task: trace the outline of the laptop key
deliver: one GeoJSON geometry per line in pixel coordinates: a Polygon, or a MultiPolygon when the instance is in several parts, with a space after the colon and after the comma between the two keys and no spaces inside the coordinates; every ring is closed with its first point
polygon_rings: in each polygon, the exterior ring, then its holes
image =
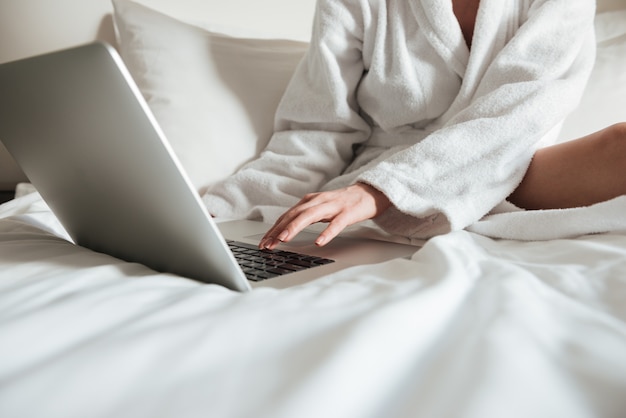
{"type": "Polygon", "coordinates": [[[272,268],[267,270],[268,272],[278,274],[276,275],[281,275],[291,273],[295,271],[291,270],[285,269],[277,267],[276,268],[272,268]]]}
{"type": "Polygon", "coordinates": [[[286,274],[334,262],[333,260],[282,250],[270,250],[260,249],[253,245],[239,242],[228,241],[228,245],[247,278],[253,281],[259,281],[286,274]]]}

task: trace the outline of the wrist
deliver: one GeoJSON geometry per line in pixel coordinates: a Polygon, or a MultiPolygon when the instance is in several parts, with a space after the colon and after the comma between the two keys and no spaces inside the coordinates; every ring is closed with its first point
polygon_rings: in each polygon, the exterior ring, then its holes
{"type": "Polygon", "coordinates": [[[358,182],[353,185],[360,189],[369,196],[373,200],[376,211],[376,216],[380,215],[389,208],[392,204],[391,202],[383,192],[371,185],[366,183],[358,182]]]}

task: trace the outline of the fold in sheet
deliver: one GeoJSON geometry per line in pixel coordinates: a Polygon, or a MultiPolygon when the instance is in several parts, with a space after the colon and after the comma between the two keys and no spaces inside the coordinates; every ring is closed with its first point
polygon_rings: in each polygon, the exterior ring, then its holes
{"type": "Polygon", "coordinates": [[[30,210],[17,218],[0,219],[0,360],[0,416],[64,418],[83,417],[246,417],[453,417],[457,418],[565,416],[575,418],[620,417],[626,405],[623,394],[626,389],[626,309],[620,296],[626,288],[626,236],[605,234],[581,239],[527,243],[489,239],[463,230],[431,239],[411,260],[400,259],[376,265],[355,267],[304,285],[284,290],[260,289],[244,294],[155,272],[141,266],[77,247],[29,224],[30,210]]]}

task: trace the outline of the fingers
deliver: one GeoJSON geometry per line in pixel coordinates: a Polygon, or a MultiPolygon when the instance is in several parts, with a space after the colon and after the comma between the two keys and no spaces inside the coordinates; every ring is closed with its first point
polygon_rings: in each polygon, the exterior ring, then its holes
{"type": "Polygon", "coordinates": [[[329,197],[324,194],[309,195],[304,198],[297,204],[280,217],[271,229],[264,236],[259,245],[262,248],[273,249],[281,242],[287,242],[294,238],[301,231],[308,226],[315,223],[328,221],[335,216],[335,211],[339,209],[334,207],[333,202],[328,200],[329,197]]]}
{"type": "Polygon", "coordinates": [[[348,226],[352,224],[344,220],[343,216],[337,215],[339,216],[335,217],[318,237],[314,243],[318,246],[324,246],[338,235],[342,231],[348,226]]]}
{"type": "Polygon", "coordinates": [[[319,247],[325,245],[333,239],[344,229],[348,226],[364,220],[372,218],[383,212],[390,204],[389,200],[379,191],[368,185],[358,183],[344,189],[307,195],[297,204],[280,217],[274,225],[265,235],[259,244],[259,248],[274,249],[280,242],[288,242],[309,225],[320,222],[329,222],[328,226],[318,237],[315,242],[319,247]]]}

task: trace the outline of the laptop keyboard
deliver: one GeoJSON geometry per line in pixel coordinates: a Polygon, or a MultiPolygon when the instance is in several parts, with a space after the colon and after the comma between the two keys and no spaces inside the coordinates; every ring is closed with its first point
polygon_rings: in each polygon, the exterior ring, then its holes
{"type": "Polygon", "coordinates": [[[286,274],[291,273],[334,262],[334,260],[292,252],[279,250],[268,250],[260,249],[253,245],[240,242],[231,241],[227,241],[227,243],[247,278],[253,281],[260,281],[286,274]]]}

